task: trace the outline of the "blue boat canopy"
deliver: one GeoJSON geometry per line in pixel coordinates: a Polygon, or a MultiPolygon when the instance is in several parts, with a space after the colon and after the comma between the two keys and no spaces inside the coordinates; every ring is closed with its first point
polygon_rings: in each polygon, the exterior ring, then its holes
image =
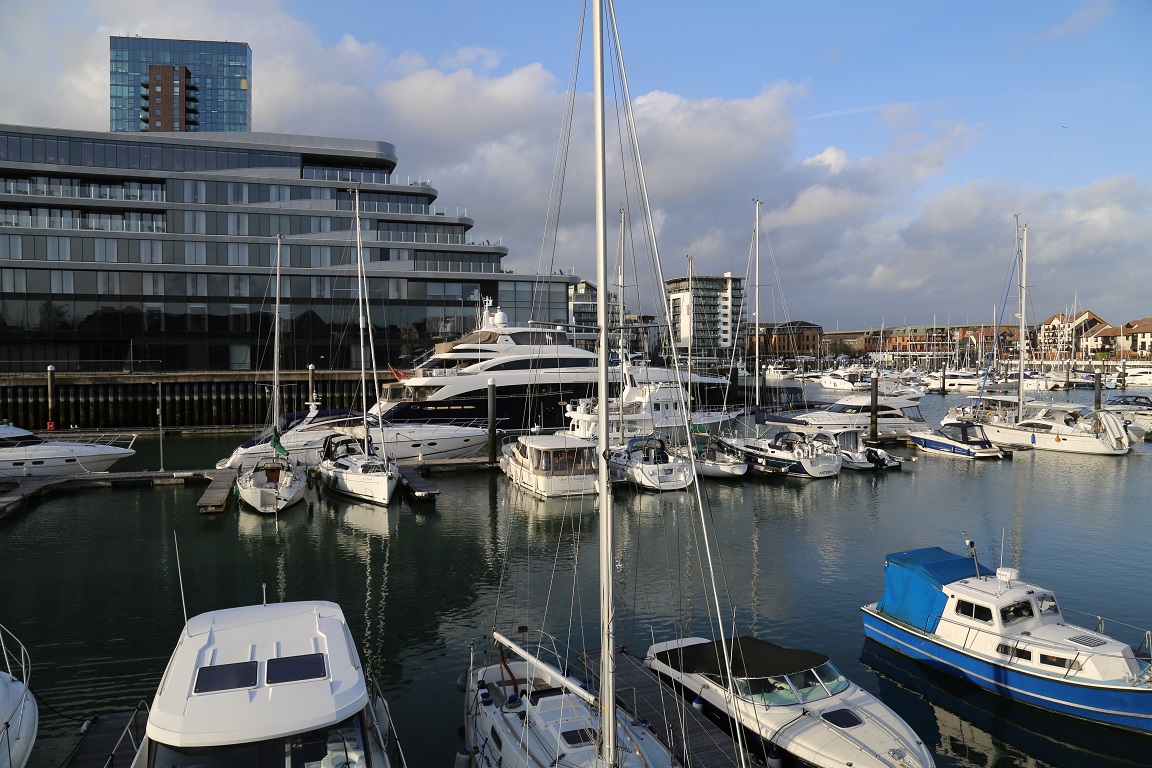
{"type": "MultiPolygon", "coordinates": [[[[885,583],[883,595],[877,606],[878,611],[890,617],[927,631],[934,631],[948,598],[942,590],[944,585],[976,575],[976,566],[970,557],[951,553],[936,547],[887,554],[885,566],[885,583]]],[[[994,571],[979,565],[980,576],[992,576],[994,571]]]]}

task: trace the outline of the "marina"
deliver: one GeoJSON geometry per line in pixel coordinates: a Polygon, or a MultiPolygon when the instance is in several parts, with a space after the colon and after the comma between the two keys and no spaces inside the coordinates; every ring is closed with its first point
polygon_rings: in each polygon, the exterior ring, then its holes
{"type": "MultiPolygon", "coordinates": [[[[455,682],[467,663],[468,643],[494,626],[509,628],[543,620],[538,605],[524,601],[544,572],[501,586],[500,552],[514,569],[542,569],[532,552],[549,550],[582,572],[595,557],[595,498],[540,500],[514,487],[499,473],[448,470],[427,477],[440,492],[434,501],[406,495],[386,509],[312,492],[307,501],[275,517],[232,508],[224,514],[201,515],[197,505],[207,488],[202,484],[112,486],[50,494],[0,522],[0,573],[4,624],[21,638],[36,666],[35,692],[42,703],[40,733],[30,766],[58,766],[77,744],[82,720],[150,701],[183,620],[172,540],[178,534],[189,612],[261,602],[321,599],[340,603],[365,661],[379,680],[412,764],[446,764],[459,744],[462,704],[455,682]]],[[[959,550],[965,537],[976,540],[984,564],[1013,566],[1059,593],[1063,609],[1089,610],[1138,627],[1148,623],[1147,560],[1130,538],[1146,523],[1145,489],[1152,478],[1152,446],[1139,442],[1126,457],[1016,451],[1012,462],[963,462],[923,457],[898,472],[846,472],[826,480],[755,476],[702,482],[740,631],[783,645],[820,650],[851,680],[880,697],[925,739],[940,766],[1142,765],[1147,737],[1093,726],[1021,705],[994,705],[1014,714],[973,723],[970,709],[949,710],[930,696],[948,681],[903,688],[892,680],[921,680],[928,672],[898,659],[892,675],[878,675],[869,661],[859,611],[882,591],[884,557],[892,551],[937,545],[959,550]]],[[[688,582],[700,545],[691,534],[691,505],[686,492],[656,493],[616,490],[621,643],[639,654],[657,638],[706,632],[707,604],[698,587],[688,582]]],[[[164,440],[165,465],[171,475],[210,465],[236,445],[235,435],[192,435],[164,440]]],[[[141,435],[124,470],[143,470],[158,458],[156,435],[141,435]]],[[[920,408],[931,424],[966,397],[927,395],[920,408]]],[[[575,599],[593,606],[595,590],[581,587],[575,599]]],[[[888,446],[895,455],[916,456],[911,446],[888,446]]],[[[592,637],[595,615],[583,619],[592,637]]],[[[1090,403],[1090,391],[1072,397],[1090,403]]]]}

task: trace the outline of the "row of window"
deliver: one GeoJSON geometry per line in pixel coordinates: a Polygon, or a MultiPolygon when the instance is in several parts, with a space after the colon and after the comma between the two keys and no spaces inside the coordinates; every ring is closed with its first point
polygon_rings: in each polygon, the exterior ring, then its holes
{"type": "Polygon", "coordinates": [[[0,208],[0,227],[13,227],[126,232],[153,232],[162,233],[167,231],[166,218],[164,213],[130,211],[126,212],[90,211],[71,209],[45,208],[19,209],[0,208]]]}
{"type": "Polygon", "coordinates": [[[122,200],[152,202],[166,202],[166,186],[163,182],[157,183],[129,181],[112,183],[57,177],[35,176],[30,178],[0,178],[0,194],[79,198],[88,199],[122,200]]]}
{"type": "Polygon", "coordinates": [[[114,168],[125,170],[146,170],[180,172],[210,171],[253,168],[300,168],[301,160],[297,153],[198,147],[148,141],[128,141],[70,138],[0,131],[0,161],[114,168]]]}

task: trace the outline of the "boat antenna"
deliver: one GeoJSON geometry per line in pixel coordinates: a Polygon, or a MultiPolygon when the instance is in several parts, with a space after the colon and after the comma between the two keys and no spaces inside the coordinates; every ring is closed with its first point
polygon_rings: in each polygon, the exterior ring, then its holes
{"type": "Polygon", "coordinates": [[[1004,567],[1004,557],[1006,534],[1006,528],[1002,527],[1002,535],[1001,552],[1001,556],[1000,567],[1004,567]]]}
{"type": "Polygon", "coordinates": [[[182,575],[182,571],[180,561],[177,533],[173,529],[173,535],[178,575],[178,581],[180,586],[180,590],[183,614],[185,623],[185,631],[187,632],[188,617],[186,605],[185,593],[182,575]]]}
{"type": "Polygon", "coordinates": [[[976,545],[974,541],[967,538],[966,532],[962,532],[965,536],[965,546],[969,549],[969,554],[973,560],[975,567],[976,578],[980,579],[980,568],[976,551],[976,545]]]}

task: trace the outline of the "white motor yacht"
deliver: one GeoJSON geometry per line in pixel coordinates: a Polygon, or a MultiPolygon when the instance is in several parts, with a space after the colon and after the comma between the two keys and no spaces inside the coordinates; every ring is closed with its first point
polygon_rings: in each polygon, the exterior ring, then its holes
{"type": "Polygon", "coordinates": [[[0,768],[23,768],[27,763],[38,733],[38,706],[30,687],[31,666],[29,656],[23,645],[4,626],[0,625],[0,725],[0,768]]]}
{"type": "MultiPolygon", "coordinates": [[[[846,396],[824,409],[789,414],[790,418],[800,421],[809,426],[825,430],[849,427],[854,428],[869,429],[871,422],[871,396],[866,394],[846,396]]],[[[920,411],[918,398],[877,396],[877,434],[881,437],[903,437],[913,431],[924,428],[927,423],[920,411]]]]}
{"type": "Polygon", "coordinates": [[[989,439],[980,425],[969,421],[958,420],[945,422],[938,430],[930,431],[912,432],[909,437],[918,449],[932,454],[969,459],[1003,459],[1005,454],[1002,449],[994,445],[989,439]]]}
{"type": "Polygon", "coordinates": [[[404,767],[405,763],[387,706],[374,682],[366,674],[340,606],[327,601],[304,601],[230,608],[201,614],[186,622],[149,711],[146,732],[131,768],[180,765],[207,768],[272,765],[404,767]]]}
{"type": "Polygon", "coordinates": [[[6,420],[0,420],[0,477],[67,475],[107,471],[115,462],[136,454],[132,448],[136,435],[101,435],[88,438],[60,439],[44,439],[29,431],[16,427],[6,420]]]}
{"type": "Polygon", "coordinates": [[[525,435],[517,438],[516,442],[504,445],[499,461],[502,470],[514,484],[523,488],[538,497],[549,498],[591,495],[598,492],[597,483],[598,475],[596,453],[596,443],[567,435],[525,435]]]}
{"type": "Polygon", "coordinates": [[[1103,405],[1103,409],[1120,415],[1124,420],[1127,428],[1133,439],[1140,440],[1145,439],[1152,430],[1152,398],[1146,395],[1122,394],[1110,397],[1103,405]]]}
{"type": "MultiPolygon", "coordinates": [[[[765,756],[775,754],[775,747],[793,756],[800,764],[825,768],[856,766],[860,768],[931,768],[934,764],[931,751],[907,723],[880,700],[845,677],[824,654],[814,651],[787,648],[752,637],[737,637],[723,643],[694,637],[652,644],[643,662],[674,688],[701,700],[703,706],[743,726],[749,735],[761,741],[765,756]]],[[[753,743],[751,752],[762,752],[753,743]]]]}

